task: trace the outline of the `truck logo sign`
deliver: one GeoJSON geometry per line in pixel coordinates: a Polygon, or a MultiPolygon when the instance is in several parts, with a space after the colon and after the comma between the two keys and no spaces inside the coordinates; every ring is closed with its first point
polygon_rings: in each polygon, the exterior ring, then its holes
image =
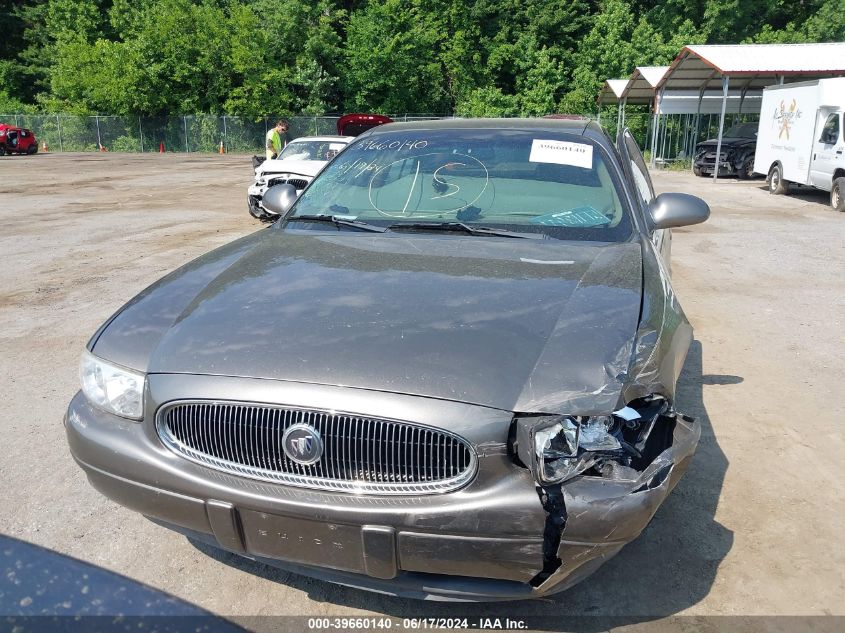
{"type": "Polygon", "coordinates": [[[802,113],[798,108],[797,101],[793,99],[787,110],[784,101],[781,101],[779,106],[775,111],[773,118],[776,125],[779,127],[778,139],[785,137],[789,141],[790,134],[790,130],[796,120],[800,118],[802,113]]]}

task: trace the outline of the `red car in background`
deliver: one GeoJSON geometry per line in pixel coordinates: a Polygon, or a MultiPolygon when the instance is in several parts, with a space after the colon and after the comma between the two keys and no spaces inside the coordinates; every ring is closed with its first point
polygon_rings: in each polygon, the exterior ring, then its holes
{"type": "Polygon", "coordinates": [[[383,115],[374,114],[353,113],[342,116],[337,122],[337,126],[338,134],[342,136],[357,136],[370,129],[379,125],[393,122],[391,118],[383,115]]]}
{"type": "Polygon", "coordinates": [[[7,154],[35,154],[38,150],[37,141],[35,135],[31,130],[5,124],[0,124],[0,156],[7,154]]]}

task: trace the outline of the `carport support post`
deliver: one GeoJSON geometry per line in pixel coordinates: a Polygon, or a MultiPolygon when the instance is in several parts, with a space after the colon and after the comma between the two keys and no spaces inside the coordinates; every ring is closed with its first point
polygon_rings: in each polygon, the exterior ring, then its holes
{"type": "Polygon", "coordinates": [[[723,97],[721,107],[720,121],[719,128],[716,152],[714,170],[713,175],[714,181],[718,178],[718,174],[721,158],[721,149],[723,132],[726,109],[726,104],[728,96],[729,80],[729,76],[722,76],[723,97]]]}
{"type": "Polygon", "coordinates": [[[618,137],[621,126],[622,100],[617,100],[617,110],[616,133],[616,137],[618,137]]]}
{"type": "Polygon", "coordinates": [[[699,96],[697,104],[697,111],[695,117],[695,127],[691,145],[691,152],[693,160],[691,162],[691,169],[695,168],[694,167],[695,155],[699,134],[701,115],[701,107],[706,87],[706,83],[699,91],[699,96]]]}
{"type": "Polygon", "coordinates": [[[656,160],[657,144],[659,124],[660,108],[664,92],[664,88],[661,88],[657,94],[654,103],[654,114],[653,118],[654,122],[652,129],[651,158],[650,164],[653,169],[656,165],[656,160]]]}
{"type": "Polygon", "coordinates": [[[138,118],[139,124],[139,130],[140,150],[142,154],[144,152],[143,143],[143,138],[142,123],[140,115],[138,118]]]}
{"type": "Polygon", "coordinates": [[[183,117],[183,124],[185,137],[185,141],[186,153],[189,153],[189,144],[188,137],[187,122],[187,118],[184,114],[183,117]]]}
{"type": "Polygon", "coordinates": [[[621,128],[624,129],[626,116],[627,99],[627,95],[623,98],[622,102],[621,121],[621,128]]]}
{"type": "Polygon", "coordinates": [[[60,117],[57,113],[56,117],[57,121],[57,128],[59,143],[59,148],[60,152],[63,152],[63,146],[60,121],[60,117]]]}
{"type": "Polygon", "coordinates": [[[100,129],[99,120],[99,116],[95,116],[97,130],[98,148],[97,146],[98,152],[102,146],[101,142],[100,129]]]}

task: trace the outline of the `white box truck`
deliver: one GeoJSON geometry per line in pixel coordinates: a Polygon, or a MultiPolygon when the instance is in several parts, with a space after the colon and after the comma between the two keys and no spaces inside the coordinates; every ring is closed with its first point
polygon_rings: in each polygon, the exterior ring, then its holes
{"type": "Polygon", "coordinates": [[[845,211],[845,141],[843,137],[845,102],[845,78],[834,78],[773,86],[764,89],[754,161],[754,172],[767,175],[768,190],[774,194],[785,194],[791,183],[809,186],[831,192],[831,206],[836,210],[845,211]]]}

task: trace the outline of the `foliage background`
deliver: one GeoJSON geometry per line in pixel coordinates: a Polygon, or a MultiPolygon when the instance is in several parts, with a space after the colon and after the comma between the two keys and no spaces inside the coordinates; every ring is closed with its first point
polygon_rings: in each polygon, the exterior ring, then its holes
{"type": "Polygon", "coordinates": [[[108,113],[117,115],[234,114],[256,118],[281,113],[317,114],[358,110],[484,116],[538,115],[553,112],[595,114],[597,93],[604,78],[628,76],[636,65],[667,64],[685,43],[845,41],[845,15],[841,0],[602,0],[173,0],[3,0],[0,19],[0,112],[108,113]]]}

